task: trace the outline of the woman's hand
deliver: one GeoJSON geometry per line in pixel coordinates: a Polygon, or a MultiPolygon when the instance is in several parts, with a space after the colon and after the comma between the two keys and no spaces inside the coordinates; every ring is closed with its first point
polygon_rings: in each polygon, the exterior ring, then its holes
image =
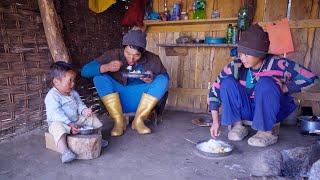
{"type": "Polygon", "coordinates": [[[216,110],[212,110],[212,116],[213,122],[211,126],[210,131],[211,137],[215,139],[215,138],[219,136],[220,132],[219,134],[220,123],[219,120],[218,111],[216,110]]]}
{"type": "Polygon", "coordinates": [[[212,123],[211,128],[210,126],[210,131],[211,137],[215,139],[215,138],[219,136],[219,132],[220,124],[218,123],[212,123]]]}
{"type": "Polygon", "coordinates": [[[275,80],[278,85],[279,85],[280,89],[283,93],[287,93],[288,92],[288,88],[285,83],[285,82],[278,78],[276,78],[274,77],[275,80]]]}
{"type": "Polygon", "coordinates": [[[153,73],[150,71],[145,72],[149,74],[149,76],[145,78],[139,78],[146,83],[151,83],[153,80],[153,73]]]}
{"type": "Polygon", "coordinates": [[[118,60],[114,60],[106,64],[101,65],[100,68],[100,72],[102,73],[111,72],[115,72],[119,71],[121,67],[124,64],[120,61],[118,60]]]}

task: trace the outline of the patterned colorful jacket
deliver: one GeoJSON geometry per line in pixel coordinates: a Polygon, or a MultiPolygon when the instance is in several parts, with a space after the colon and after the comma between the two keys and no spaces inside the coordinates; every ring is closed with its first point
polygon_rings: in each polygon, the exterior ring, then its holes
{"type": "Polygon", "coordinates": [[[307,89],[312,86],[315,82],[319,80],[319,77],[314,74],[309,70],[302,66],[288,59],[281,57],[272,55],[268,55],[265,59],[260,72],[252,70],[243,66],[240,59],[236,59],[232,61],[226,66],[224,68],[219,75],[216,80],[212,85],[209,92],[209,110],[216,110],[220,107],[221,103],[220,94],[220,88],[221,82],[224,78],[232,76],[243,86],[246,88],[247,92],[249,98],[254,98],[254,85],[260,77],[268,76],[277,78],[283,81],[286,85],[288,87],[289,95],[296,92],[300,92],[307,89]]]}

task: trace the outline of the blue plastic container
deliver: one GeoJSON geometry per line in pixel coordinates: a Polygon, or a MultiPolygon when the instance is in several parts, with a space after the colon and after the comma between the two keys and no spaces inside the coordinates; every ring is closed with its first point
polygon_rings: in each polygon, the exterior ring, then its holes
{"type": "Polygon", "coordinates": [[[209,44],[224,44],[226,43],[226,39],[223,37],[213,37],[208,36],[204,38],[206,39],[205,40],[204,43],[209,44]]]}

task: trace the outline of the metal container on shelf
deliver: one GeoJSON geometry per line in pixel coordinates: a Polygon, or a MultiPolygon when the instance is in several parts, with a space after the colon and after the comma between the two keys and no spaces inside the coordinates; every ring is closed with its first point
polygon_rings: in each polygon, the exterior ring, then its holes
{"type": "Polygon", "coordinates": [[[211,16],[212,19],[219,18],[220,18],[220,14],[219,10],[213,10],[211,16]]]}
{"type": "Polygon", "coordinates": [[[189,18],[188,17],[188,13],[186,12],[181,12],[180,19],[181,20],[188,20],[189,18]]]}

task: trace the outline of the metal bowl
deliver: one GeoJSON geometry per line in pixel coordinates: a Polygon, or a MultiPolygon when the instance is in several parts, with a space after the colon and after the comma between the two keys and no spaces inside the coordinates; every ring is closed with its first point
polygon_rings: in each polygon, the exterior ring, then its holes
{"type": "Polygon", "coordinates": [[[126,73],[122,73],[123,78],[124,77],[131,78],[146,78],[151,77],[151,74],[147,73],[134,73],[124,72],[126,73]]]}
{"type": "Polygon", "coordinates": [[[297,118],[300,120],[301,129],[301,133],[304,134],[311,134],[315,133],[315,132],[320,130],[320,118],[316,116],[301,116],[297,118]]]}
{"type": "Polygon", "coordinates": [[[227,156],[231,154],[234,148],[234,146],[227,142],[219,140],[215,140],[211,139],[210,140],[206,140],[198,142],[196,145],[196,147],[199,153],[205,156],[212,157],[222,157],[227,156]],[[222,152],[218,152],[210,151],[209,149],[213,148],[213,143],[216,143],[221,145],[226,151],[222,152]],[[212,147],[209,146],[212,145],[212,147]]]}
{"type": "Polygon", "coordinates": [[[79,134],[84,135],[89,135],[94,133],[95,129],[91,126],[83,126],[79,128],[79,134]]]}

